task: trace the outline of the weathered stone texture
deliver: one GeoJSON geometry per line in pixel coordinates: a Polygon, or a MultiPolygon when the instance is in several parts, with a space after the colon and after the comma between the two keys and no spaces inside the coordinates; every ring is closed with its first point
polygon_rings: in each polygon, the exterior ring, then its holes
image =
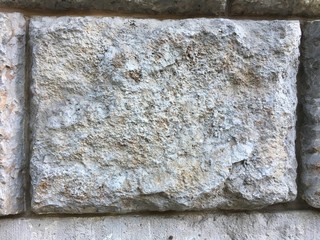
{"type": "Polygon", "coordinates": [[[289,15],[292,11],[292,1],[294,0],[233,0],[231,6],[231,13],[234,15],[289,15]]]}
{"type": "Polygon", "coordinates": [[[282,240],[286,239],[295,240],[314,240],[319,239],[320,233],[319,227],[320,223],[320,216],[318,212],[304,211],[294,211],[290,212],[270,213],[257,213],[217,214],[192,214],[159,216],[131,216],[76,218],[52,218],[30,219],[4,219],[0,220],[0,239],[13,240],[28,240],[51,239],[68,240],[72,239],[81,240],[130,240],[134,239],[145,240],[155,240],[162,239],[167,240],[186,239],[202,240],[206,239],[225,240],[235,239],[240,240],[282,240]]]}
{"type": "Polygon", "coordinates": [[[320,25],[320,21],[316,21],[310,22],[304,27],[303,50],[303,80],[301,86],[301,94],[300,98],[303,106],[304,118],[303,127],[301,131],[302,155],[302,164],[303,170],[302,174],[303,192],[303,197],[312,207],[320,207],[320,168],[319,170],[320,162],[320,114],[319,110],[320,90],[320,25]]]}
{"type": "Polygon", "coordinates": [[[305,16],[307,17],[320,16],[320,1],[318,0],[296,0],[292,2],[294,3],[293,10],[293,14],[296,15],[305,16]]]}
{"type": "Polygon", "coordinates": [[[293,200],[296,194],[296,166],[294,144],[295,137],[296,79],[299,51],[300,27],[298,21],[237,21],[218,19],[167,20],[163,21],[114,18],[74,17],[40,17],[31,19],[31,41],[33,56],[32,79],[32,150],[31,169],[33,192],[32,208],[37,213],[60,212],[73,213],[189,210],[218,208],[225,209],[251,209],[275,203],[293,200]]]}
{"type": "Polygon", "coordinates": [[[186,14],[195,15],[199,14],[210,15],[224,15],[225,12],[226,0],[180,0],[176,1],[168,0],[115,0],[117,1],[109,0],[45,0],[47,1],[39,0],[0,0],[0,6],[5,7],[14,7],[30,9],[63,10],[90,10],[118,12],[145,14],[186,14]]]}
{"type": "Polygon", "coordinates": [[[23,157],[23,126],[24,104],[24,69],[25,21],[22,15],[14,13],[12,14],[6,14],[0,13],[0,215],[16,214],[20,212],[24,209],[23,198],[24,198],[22,181],[23,181],[22,173],[23,157]]]}
{"type": "Polygon", "coordinates": [[[245,15],[262,16],[304,16],[309,17],[320,16],[320,0],[262,0],[264,1],[258,0],[233,0],[231,6],[231,15],[240,15],[247,16],[245,15]]]}

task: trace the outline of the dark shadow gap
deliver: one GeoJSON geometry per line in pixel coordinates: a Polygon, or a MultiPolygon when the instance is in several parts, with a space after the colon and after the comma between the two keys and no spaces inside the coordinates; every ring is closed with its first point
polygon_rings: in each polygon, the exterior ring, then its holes
{"type": "Polygon", "coordinates": [[[275,14],[263,15],[252,15],[248,14],[244,16],[231,15],[231,8],[233,0],[228,0],[225,11],[219,14],[213,14],[191,13],[180,14],[158,13],[141,13],[125,11],[90,10],[79,10],[75,9],[67,10],[60,10],[38,9],[30,9],[15,7],[0,7],[0,12],[6,13],[19,12],[29,17],[34,16],[44,16],[59,17],[63,16],[78,17],[92,16],[99,17],[121,17],[128,18],[145,19],[150,18],[148,19],[171,20],[169,19],[176,20],[180,19],[205,18],[211,19],[218,18],[223,18],[237,20],[317,20],[320,16],[307,17],[302,15],[294,15],[280,16],[275,14]]]}
{"type": "Polygon", "coordinates": [[[25,192],[25,216],[29,216],[31,213],[31,188],[30,165],[30,124],[29,126],[30,120],[30,84],[32,58],[29,43],[29,28],[30,20],[26,17],[26,22],[25,57],[25,72],[24,95],[24,100],[25,98],[24,107],[25,111],[24,130],[24,151],[25,151],[24,155],[25,169],[24,167],[25,174],[24,178],[25,178],[24,186],[25,192]]]}

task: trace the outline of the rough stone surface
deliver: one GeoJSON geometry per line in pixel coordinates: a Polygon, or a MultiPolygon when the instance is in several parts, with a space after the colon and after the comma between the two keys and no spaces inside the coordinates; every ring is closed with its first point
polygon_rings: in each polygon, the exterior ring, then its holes
{"type": "Polygon", "coordinates": [[[313,22],[309,22],[304,28],[304,36],[302,44],[303,50],[303,74],[300,94],[301,94],[300,98],[303,106],[304,120],[301,132],[301,141],[302,145],[301,149],[302,159],[302,169],[303,197],[311,206],[320,208],[320,159],[320,114],[319,110],[320,92],[320,83],[319,79],[320,73],[320,21],[315,21],[313,22]]]}
{"type": "Polygon", "coordinates": [[[281,15],[287,15],[291,14],[292,10],[292,2],[296,0],[233,0],[231,6],[231,13],[234,15],[281,15]]]}
{"type": "Polygon", "coordinates": [[[31,19],[31,41],[33,58],[32,77],[32,149],[31,170],[33,191],[32,208],[37,213],[61,212],[72,213],[189,210],[217,208],[226,209],[249,209],[292,200],[296,197],[296,165],[294,145],[295,136],[296,78],[299,51],[300,27],[298,21],[237,21],[218,19],[167,20],[163,21],[114,18],[74,17],[40,17],[31,19]]]}
{"type": "Polygon", "coordinates": [[[318,212],[306,211],[294,211],[290,212],[270,213],[261,213],[213,214],[162,215],[154,216],[130,216],[108,217],[72,218],[52,218],[30,219],[0,219],[0,239],[13,240],[37,240],[41,239],[56,240],[54,239],[65,240],[75,239],[78,240],[127,240],[135,239],[146,240],[170,239],[187,240],[202,240],[206,239],[229,240],[233,239],[242,240],[278,240],[288,239],[295,240],[300,240],[319,239],[320,233],[319,227],[320,223],[320,215],[318,212]]]}
{"type": "Polygon", "coordinates": [[[24,104],[24,75],[25,33],[25,21],[21,14],[4,14],[0,13],[0,215],[5,215],[19,213],[24,209],[23,198],[24,198],[22,181],[23,181],[22,169],[23,161],[23,126],[24,104]]]}
{"type": "Polygon", "coordinates": [[[265,1],[257,0],[233,0],[231,4],[231,15],[241,15],[246,16],[244,15],[259,16],[300,16],[311,17],[320,16],[320,0],[263,0],[265,1]]]}
{"type": "Polygon", "coordinates": [[[309,17],[320,16],[320,1],[318,0],[296,0],[292,2],[294,3],[293,10],[293,14],[296,15],[304,16],[309,17]]]}
{"type": "Polygon", "coordinates": [[[65,10],[90,10],[118,12],[145,14],[186,14],[195,15],[199,14],[212,15],[224,15],[225,12],[226,0],[180,0],[176,1],[168,0],[115,0],[117,1],[109,0],[45,0],[47,1],[39,0],[0,0],[0,7],[14,7],[30,9],[65,10]]]}

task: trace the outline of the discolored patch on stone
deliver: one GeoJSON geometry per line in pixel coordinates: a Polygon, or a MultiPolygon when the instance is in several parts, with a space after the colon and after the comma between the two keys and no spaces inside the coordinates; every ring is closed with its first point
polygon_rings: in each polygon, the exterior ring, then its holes
{"type": "Polygon", "coordinates": [[[83,17],[38,17],[31,20],[30,40],[33,55],[32,80],[32,154],[31,165],[32,187],[32,209],[38,213],[65,213],[126,212],[149,211],[216,209],[253,209],[276,203],[290,201],[296,197],[296,165],[294,143],[295,137],[296,79],[299,51],[300,27],[298,21],[237,21],[221,19],[157,20],[83,17]]]}
{"type": "Polygon", "coordinates": [[[24,123],[23,119],[24,113],[24,66],[25,44],[25,31],[26,23],[22,15],[15,13],[8,14],[0,13],[0,215],[16,214],[22,212],[24,208],[23,173],[22,172],[24,163],[23,160],[23,133],[24,123]]]}

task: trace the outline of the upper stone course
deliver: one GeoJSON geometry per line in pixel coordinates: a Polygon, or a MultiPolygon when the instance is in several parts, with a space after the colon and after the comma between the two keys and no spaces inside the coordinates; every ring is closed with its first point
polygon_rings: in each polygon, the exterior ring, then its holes
{"type": "Polygon", "coordinates": [[[207,15],[224,15],[225,12],[226,0],[180,0],[176,1],[170,0],[0,0],[0,7],[13,7],[34,10],[77,10],[84,11],[88,10],[105,11],[115,13],[147,14],[166,14],[207,15]]]}
{"type": "Polygon", "coordinates": [[[298,16],[311,17],[320,16],[320,0],[233,0],[231,6],[231,15],[250,16],[298,16]]]}

